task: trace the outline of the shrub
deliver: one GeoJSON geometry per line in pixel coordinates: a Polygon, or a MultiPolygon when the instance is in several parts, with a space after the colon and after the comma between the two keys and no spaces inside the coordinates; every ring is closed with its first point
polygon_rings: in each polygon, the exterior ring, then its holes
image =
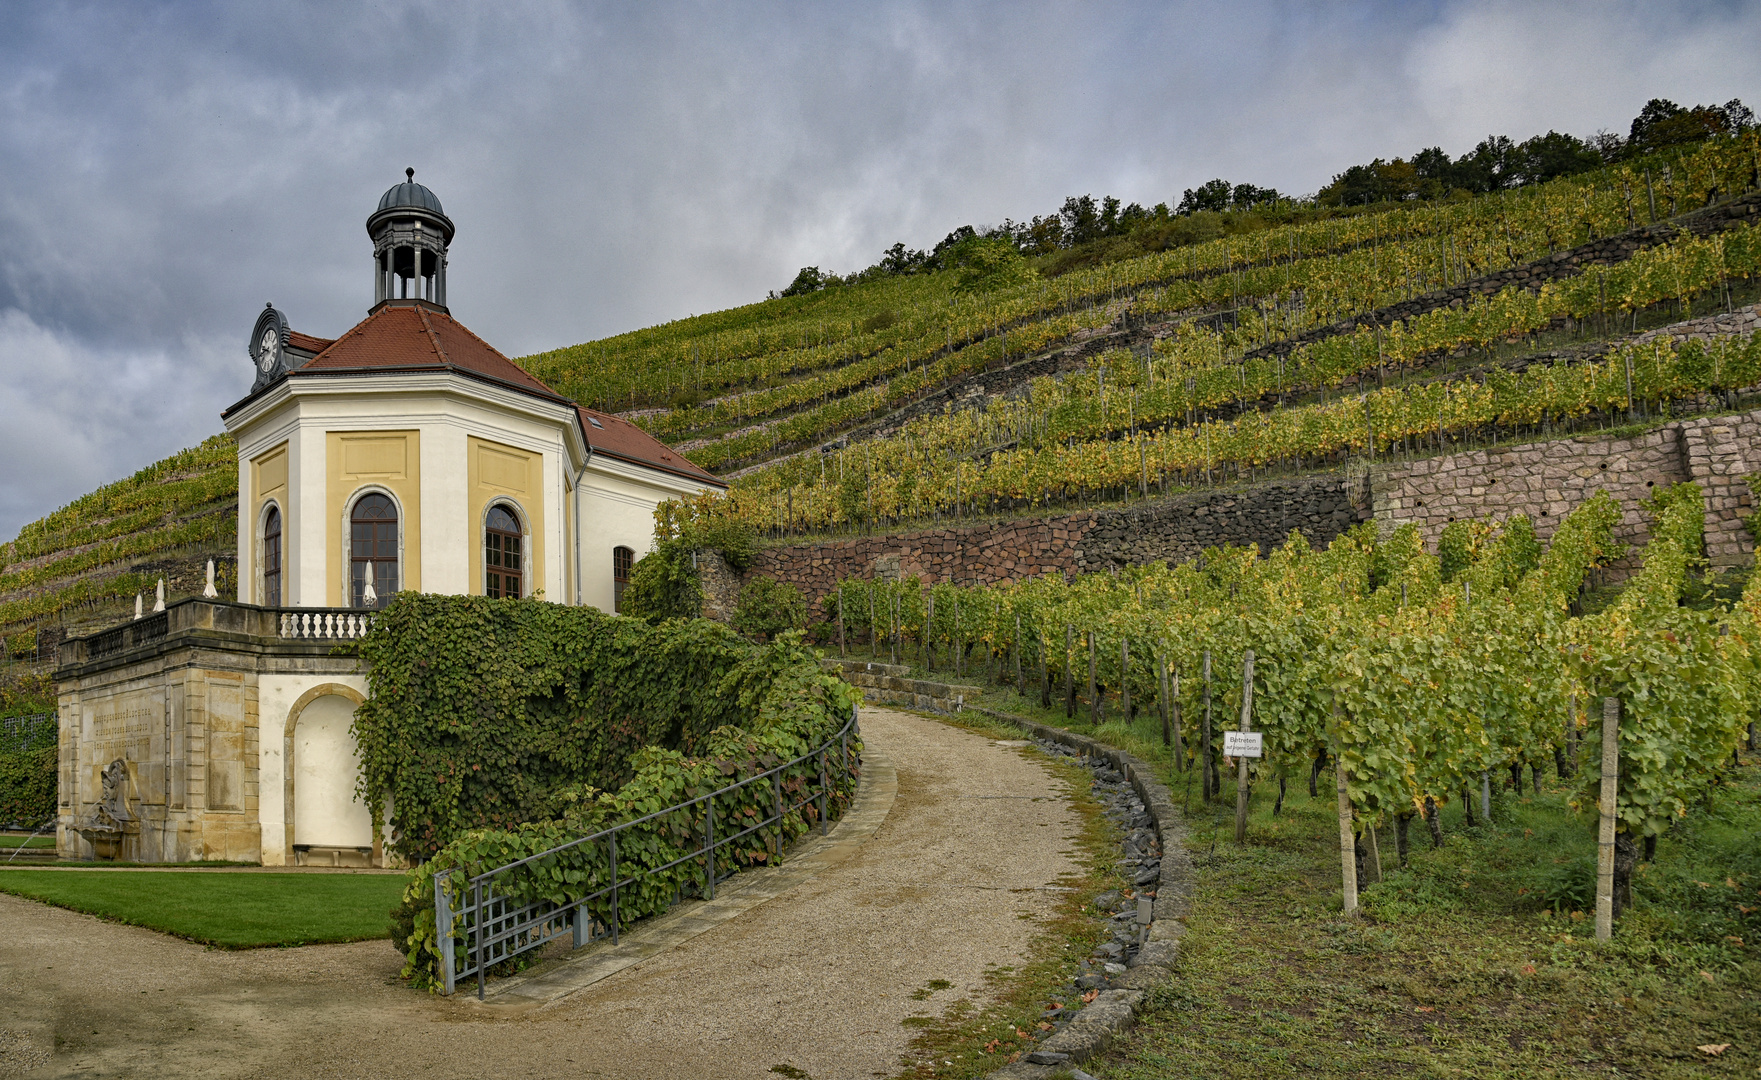
{"type": "Polygon", "coordinates": [[[57,782],[57,732],[54,724],[43,724],[24,735],[0,737],[0,824],[14,824],[33,829],[52,818],[56,812],[57,782]]]}
{"type": "MultiPolygon", "coordinates": [[[[622,625],[616,649],[584,650],[553,639],[549,647],[572,658],[559,666],[586,674],[614,662],[601,682],[621,690],[638,670],[673,687],[659,696],[713,703],[728,722],[672,746],[651,744],[629,752],[626,783],[611,793],[580,774],[553,784],[533,817],[498,828],[457,829],[435,846],[420,845],[428,860],[412,873],[401,907],[393,911],[393,940],[406,957],[405,977],[431,987],[439,969],[433,908],[435,875],[455,867],[474,874],[708,793],[807,753],[834,736],[855,703],[855,690],[819,668],[817,656],[792,633],[765,647],[739,641],[724,628],[700,620],[658,628],[597,616],[622,625]],[[697,649],[664,656],[664,643],[688,632],[697,636],[697,649]],[[706,647],[729,662],[718,674],[690,661],[706,647]],[[614,665],[617,652],[634,653],[629,664],[614,665]]],[[[521,900],[566,903],[598,890],[605,881],[607,854],[599,845],[584,845],[509,876],[497,891],[521,900]]],[[[654,818],[621,836],[620,867],[660,867],[701,845],[704,827],[702,807],[654,818]]],[[[619,911],[625,921],[666,909],[678,894],[702,887],[703,866],[688,860],[621,891],[619,911]]],[[[781,845],[808,829],[817,816],[811,804],[775,829],[762,830],[718,849],[718,874],[771,860],[771,839],[781,845]]],[[[731,831],[733,822],[770,814],[771,786],[759,783],[716,799],[716,819],[731,831]]],[[[515,737],[484,742],[477,752],[493,766],[488,780],[505,788],[502,760],[526,760],[519,748],[530,743],[528,730],[517,725],[515,737]]],[[[376,706],[394,713],[433,696],[393,685],[389,699],[379,698],[377,660],[374,697],[357,712],[377,731],[376,706]]],[[[785,796],[802,792],[818,775],[811,760],[785,772],[781,786],[785,796]]],[[[561,744],[583,738],[578,721],[558,717],[540,728],[561,744]]],[[[361,742],[371,791],[383,737],[371,734],[361,742]]],[[[846,807],[853,792],[848,781],[833,784],[828,813],[846,807]]],[[[440,767],[476,777],[475,763],[455,757],[440,767]]],[[[544,706],[542,679],[522,690],[533,708],[544,706]]],[[[411,772],[435,768],[437,753],[418,751],[411,772]]],[[[526,603],[437,596],[438,600],[514,607],[526,603]]],[[[507,672],[483,670],[475,678],[495,678],[507,672]]],[[[444,707],[436,728],[450,727],[444,707]]],[[[853,770],[833,768],[833,776],[853,776],[853,770]]],[[[405,596],[386,612],[395,618],[405,596]]]]}
{"type": "Polygon", "coordinates": [[[795,584],[758,576],[742,588],[734,616],[734,628],[749,637],[772,638],[784,631],[803,628],[807,618],[807,604],[795,584]]]}
{"type": "Polygon", "coordinates": [[[636,563],[622,600],[622,613],[657,624],[667,620],[696,618],[702,612],[701,581],[694,565],[689,547],[682,540],[664,541],[636,563]]]}

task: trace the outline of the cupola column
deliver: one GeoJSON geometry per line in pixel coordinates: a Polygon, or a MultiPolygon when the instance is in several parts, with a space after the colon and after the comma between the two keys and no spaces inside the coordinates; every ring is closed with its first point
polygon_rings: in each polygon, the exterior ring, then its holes
{"type": "Polygon", "coordinates": [[[406,183],[396,185],[384,194],[376,211],[367,220],[367,230],[375,246],[375,304],[393,301],[426,301],[444,307],[447,295],[445,279],[448,247],[454,232],[452,221],[441,211],[439,200],[425,187],[414,182],[412,169],[406,169],[406,183]]]}

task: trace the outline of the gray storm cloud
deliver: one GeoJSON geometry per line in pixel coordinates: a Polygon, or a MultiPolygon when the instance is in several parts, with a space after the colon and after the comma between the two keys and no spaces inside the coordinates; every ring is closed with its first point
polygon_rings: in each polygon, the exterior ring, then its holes
{"type": "Polygon", "coordinates": [[[219,430],[218,411],[249,388],[243,337],[265,299],[288,311],[297,328],[330,337],[358,321],[372,298],[363,221],[382,190],[413,165],[458,224],[448,294],[458,317],[513,356],[759,299],[805,264],[859,269],[895,240],[926,247],[954,226],[1043,213],[1083,191],[1154,204],[1217,175],[1306,193],[1350,163],[1438,144],[1459,154],[1487,134],[1621,128],[1651,95],[1698,103],[1756,94],[1761,8],[1753,4],[1541,4],[949,5],[945,4],[649,5],[5,5],[0,15],[0,538],[83,492],[219,430]]]}

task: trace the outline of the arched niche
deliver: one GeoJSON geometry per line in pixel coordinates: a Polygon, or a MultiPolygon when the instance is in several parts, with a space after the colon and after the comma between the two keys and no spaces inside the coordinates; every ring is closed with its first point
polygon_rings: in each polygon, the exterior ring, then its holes
{"type": "Polygon", "coordinates": [[[353,712],[365,699],[356,689],[340,683],[326,683],[306,691],[290,709],[285,734],[285,816],[289,862],[346,865],[379,865],[382,851],[370,809],[357,799],[355,790],[360,773],[360,756],[351,728],[353,712]]]}

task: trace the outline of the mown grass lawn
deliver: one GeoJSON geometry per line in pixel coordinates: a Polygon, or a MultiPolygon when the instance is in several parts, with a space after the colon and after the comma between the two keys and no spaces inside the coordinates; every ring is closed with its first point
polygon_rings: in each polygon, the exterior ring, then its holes
{"type": "Polygon", "coordinates": [[[52,835],[41,835],[29,836],[22,834],[0,835],[0,851],[9,852],[21,849],[27,850],[50,849],[56,847],[56,838],[52,835]]]}
{"type": "Polygon", "coordinates": [[[388,937],[389,910],[398,903],[406,882],[404,875],[189,871],[135,871],[22,869],[0,871],[0,891],[223,948],[248,948],[356,941],[388,937]]]}

